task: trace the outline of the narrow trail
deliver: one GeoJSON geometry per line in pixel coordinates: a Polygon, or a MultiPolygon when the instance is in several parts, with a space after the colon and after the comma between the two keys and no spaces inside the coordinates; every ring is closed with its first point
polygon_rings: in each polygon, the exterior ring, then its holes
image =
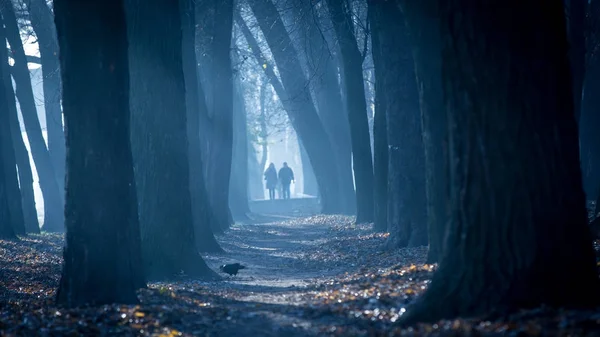
{"type": "Polygon", "coordinates": [[[248,297],[253,299],[260,298],[269,302],[281,302],[281,298],[276,297],[277,292],[288,291],[292,288],[303,288],[324,278],[331,277],[344,272],[347,268],[332,261],[306,261],[306,255],[316,250],[333,237],[331,224],[317,224],[308,222],[306,217],[299,218],[288,216],[268,216],[255,214],[255,221],[235,224],[224,236],[218,238],[222,247],[228,253],[215,255],[204,255],[205,259],[211,268],[218,271],[221,264],[238,262],[248,267],[235,276],[223,275],[225,279],[214,286],[250,292],[248,297]]]}

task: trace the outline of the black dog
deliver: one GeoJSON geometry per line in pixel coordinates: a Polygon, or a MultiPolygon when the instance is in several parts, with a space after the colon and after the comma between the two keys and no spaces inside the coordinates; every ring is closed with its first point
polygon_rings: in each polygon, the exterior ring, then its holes
{"type": "Polygon", "coordinates": [[[234,263],[232,264],[227,264],[220,266],[220,269],[221,271],[230,275],[237,275],[238,271],[242,269],[243,269],[247,268],[239,263],[234,263]]]}

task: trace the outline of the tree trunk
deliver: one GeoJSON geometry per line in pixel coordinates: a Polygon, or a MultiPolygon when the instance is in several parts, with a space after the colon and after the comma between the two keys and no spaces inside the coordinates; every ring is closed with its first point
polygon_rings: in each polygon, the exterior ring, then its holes
{"type": "Polygon", "coordinates": [[[337,70],[335,61],[323,36],[322,28],[318,24],[319,19],[317,14],[309,3],[304,3],[304,6],[291,6],[291,11],[295,20],[302,20],[297,24],[300,31],[294,38],[302,54],[310,85],[318,110],[319,116],[334,148],[334,154],[338,168],[338,177],[340,188],[339,197],[343,213],[352,214],[356,213],[356,197],[354,189],[352,166],[352,152],[348,119],[342,101],[341,91],[337,78],[337,70]]]}
{"type": "MultiPolygon", "coordinates": [[[[586,71],[584,91],[581,109],[581,113],[579,126],[580,134],[580,149],[584,191],[588,200],[596,200],[600,195],[599,191],[600,183],[600,132],[598,132],[600,125],[600,58],[597,56],[592,56],[586,71]]],[[[600,208],[596,206],[596,215],[600,212],[600,208]]]]}
{"type": "Polygon", "coordinates": [[[211,111],[210,115],[211,119],[212,136],[209,140],[209,152],[210,160],[208,161],[209,193],[214,216],[215,226],[224,230],[230,227],[229,186],[231,175],[233,136],[233,76],[230,51],[231,47],[233,20],[233,0],[214,0],[215,8],[215,25],[212,46],[212,86],[213,84],[211,111]]]}
{"type": "Polygon", "coordinates": [[[123,1],[103,1],[55,0],[56,23],[64,88],[64,109],[66,129],[68,179],[66,189],[66,243],[64,249],[64,263],[57,298],[59,304],[74,308],[85,304],[98,305],[120,303],[130,304],[137,302],[136,289],[144,285],[141,257],[140,238],[135,184],[129,134],[130,116],[128,102],[129,80],[127,58],[127,38],[123,1]],[[88,81],[95,84],[93,88],[82,85],[88,81]]]}
{"type": "Polygon", "coordinates": [[[233,150],[229,198],[229,205],[234,219],[247,219],[247,215],[250,211],[248,201],[248,140],[245,104],[241,85],[237,84],[235,89],[233,105],[234,112],[233,119],[233,150]]]}
{"type": "Polygon", "coordinates": [[[446,109],[444,105],[441,78],[441,51],[439,15],[437,8],[437,0],[423,0],[419,2],[409,1],[401,1],[401,7],[409,26],[412,43],[421,112],[421,119],[425,157],[425,163],[427,206],[427,220],[429,243],[427,262],[432,263],[437,262],[443,249],[443,244],[446,226],[449,216],[449,175],[447,123],[446,109]]]}
{"type": "Polygon", "coordinates": [[[63,128],[61,105],[60,101],[61,97],[61,88],[59,62],[58,57],[58,44],[56,38],[55,26],[53,20],[53,15],[45,0],[27,0],[30,21],[36,35],[40,53],[43,79],[44,107],[46,118],[46,125],[48,144],[48,150],[55,172],[58,186],[62,197],[64,198],[65,170],[65,140],[63,128]]]}
{"type": "MultiPolygon", "coordinates": [[[[33,183],[33,176],[28,151],[24,143],[19,123],[14,90],[12,84],[11,76],[3,76],[3,82],[6,92],[6,97],[8,101],[8,120],[11,138],[14,150],[15,161],[18,168],[18,178],[24,222],[26,232],[36,234],[40,233],[40,226],[37,214],[33,183]]],[[[10,74],[10,69],[7,57],[6,48],[0,50],[0,60],[2,60],[2,72],[5,74],[10,74]]]]}
{"type": "MultiPolygon", "coordinates": [[[[264,68],[265,73],[273,86],[298,136],[302,139],[315,173],[319,188],[323,213],[339,213],[342,209],[338,196],[339,187],[335,159],[332,155],[334,151],[332,146],[314,107],[310,93],[305,87],[306,79],[303,74],[297,55],[276,8],[271,1],[250,0],[249,3],[274,57],[276,64],[286,66],[280,68],[281,84],[276,77],[271,64],[264,68]]],[[[260,64],[265,64],[258,45],[240,16],[238,19],[239,25],[260,64]]]]}
{"type": "Polygon", "coordinates": [[[565,0],[565,4],[567,9],[567,27],[569,43],[569,55],[572,77],[572,85],[575,117],[577,122],[579,122],[581,113],[581,105],[583,88],[585,73],[586,45],[585,36],[586,14],[587,0],[565,0]]]}
{"type": "Polygon", "coordinates": [[[38,117],[26,58],[20,36],[20,32],[12,3],[3,1],[0,9],[5,22],[7,38],[11,48],[14,61],[13,72],[13,77],[16,84],[16,93],[21,110],[33,158],[36,166],[44,202],[44,219],[43,230],[50,232],[62,232],[64,228],[64,204],[51,159],[43,137],[38,117]]]}
{"type": "Polygon", "coordinates": [[[402,319],[402,324],[481,315],[491,312],[505,312],[544,305],[559,307],[597,306],[599,285],[581,182],[577,138],[562,0],[545,3],[544,11],[540,11],[539,3],[495,0],[473,5],[472,0],[439,1],[442,27],[444,92],[449,121],[451,177],[451,220],[445,248],[439,266],[428,289],[402,319]]]}
{"type": "Polygon", "coordinates": [[[182,42],[181,23],[178,2],[174,5],[172,0],[157,0],[147,3],[140,0],[131,0],[127,2],[128,15],[129,59],[131,79],[132,145],[138,197],[143,253],[146,275],[151,280],[170,279],[184,272],[187,276],[213,278],[217,276],[206,264],[196,250],[190,189],[187,128],[186,124],[185,87],[182,60],[182,42]]]}
{"type": "Polygon", "coordinates": [[[326,3],[328,7],[333,25],[339,44],[344,77],[342,82],[345,89],[345,95],[351,137],[353,166],[356,188],[356,201],[357,211],[356,222],[361,223],[373,222],[374,218],[374,184],[372,155],[370,143],[370,137],[362,67],[362,57],[354,33],[351,16],[348,12],[350,9],[345,7],[343,0],[327,0],[326,3]]]}
{"type": "Polygon", "coordinates": [[[387,124],[388,154],[388,229],[390,233],[388,244],[389,248],[413,247],[427,244],[427,218],[425,178],[425,163],[419,107],[419,96],[409,38],[405,20],[398,7],[393,2],[381,2],[373,6],[374,16],[381,25],[377,31],[380,60],[378,73],[383,75],[377,80],[385,94],[385,103],[387,124]]]}
{"type": "Polygon", "coordinates": [[[379,31],[386,28],[380,23],[380,19],[376,13],[379,2],[369,1],[369,17],[371,30],[372,54],[375,71],[375,111],[373,132],[374,136],[374,199],[375,203],[374,218],[374,230],[378,232],[386,232],[388,228],[388,220],[387,216],[388,208],[388,170],[389,150],[388,146],[386,108],[386,95],[385,88],[382,84],[385,72],[383,68],[382,59],[382,55],[380,47],[379,31]]]}
{"type": "Polygon", "coordinates": [[[303,194],[311,196],[318,196],[319,194],[318,187],[314,173],[310,160],[302,143],[299,138],[299,147],[302,167],[303,177],[303,194]]]}
{"type": "Polygon", "coordinates": [[[190,180],[190,193],[196,244],[199,251],[204,252],[224,252],[215,238],[210,225],[213,218],[204,175],[200,135],[200,109],[205,115],[207,109],[202,88],[197,75],[195,44],[195,31],[196,27],[195,14],[195,2],[191,0],[181,0],[182,40],[182,63],[184,68],[185,92],[186,106],[188,146],[190,180]]]}
{"type": "MultiPolygon", "coordinates": [[[[24,221],[23,212],[16,168],[16,164],[15,153],[10,128],[10,112],[8,95],[13,92],[5,87],[6,81],[0,81],[0,188],[0,222],[4,222],[0,227],[0,238],[13,238],[17,235],[25,235],[26,231],[24,221]],[[7,228],[3,227],[10,227],[12,231],[7,228]]],[[[7,60],[6,48],[3,45],[0,49],[0,60],[7,60]]],[[[0,78],[10,78],[10,73],[5,73],[7,67],[1,67],[0,72],[0,78]]],[[[5,41],[4,30],[2,27],[3,22],[0,18],[0,40],[5,41]]]]}
{"type": "MultiPolygon", "coordinates": [[[[3,179],[4,175],[4,156],[0,156],[0,161],[3,161],[0,164],[0,177],[3,177],[0,180],[0,239],[17,239],[17,237],[13,227],[11,224],[11,212],[9,202],[8,188],[7,184],[6,179],[3,179]]],[[[4,147],[4,137],[0,137],[0,146],[4,147]]]]}
{"type": "MultiPolygon", "coordinates": [[[[5,181],[6,195],[10,211],[10,223],[16,235],[25,235],[26,233],[22,203],[22,199],[20,190],[16,165],[15,149],[11,133],[10,124],[10,115],[12,112],[10,105],[11,101],[8,95],[12,95],[12,102],[14,102],[14,95],[13,91],[6,87],[8,81],[2,81],[0,84],[0,139],[0,154],[3,158],[2,163],[4,167],[2,171],[4,175],[5,181]]],[[[8,67],[2,67],[0,71],[1,77],[10,79],[10,72],[8,67]]],[[[0,17],[0,41],[6,41],[5,32],[3,28],[3,21],[0,17]]],[[[0,60],[4,60],[4,64],[8,59],[5,45],[0,50],[0,60]]]]}

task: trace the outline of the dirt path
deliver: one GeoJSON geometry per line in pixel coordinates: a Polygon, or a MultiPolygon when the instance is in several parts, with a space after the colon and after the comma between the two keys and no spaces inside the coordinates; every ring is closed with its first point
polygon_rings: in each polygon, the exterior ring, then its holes
{"type": "MultiPolygon", "coordinates": [[[[336,236],[332,229],[335,223],[310,223],[311,218],[302,217],[254,215],[255,221],[248,223],[237,223],[225,235],[218,238],[221,245],[227,253],[216,255],[205,255],[205,260],[216,271],[221,264],[238,262],[246,266],[237,276],[229,276],[223,273],[224,281],[213,286],[249,292],[248,298],[254,300],[259,298],[267,302],[282,302],[281,298],[273,295],[279,292],[288,291],[292,288],[305,288],[321,279],[342,273],[347,269],[332,260],[328,261],[308,261],[305,256],[314,252],[320,247],[336,236]]],[[[339,217],[340,221],[349,222],[350,218],[339,217]]]]}

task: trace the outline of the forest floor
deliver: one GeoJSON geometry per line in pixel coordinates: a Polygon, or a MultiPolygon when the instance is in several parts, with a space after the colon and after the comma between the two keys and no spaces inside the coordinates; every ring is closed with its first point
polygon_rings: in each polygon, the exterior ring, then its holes
{"type": "Polygon", "coordinates": [[[600,311],[588,312],[563,311],[543,308],[518,313],[501,321],[457,320],[426,324],[403,330],[394,325],[409,303],[425,289],[435,269],[435,265],[425,265],[426,247],[391,251],[385,249],[386,235],[372,233],[369,226],[354,225],[352,218],[343,216],[261,215],[254,214],[249,221],[238,223],[218,239],[224,249],[225,254],[203,254],[210,267],[217,271],[220,264],[238,262],[246,266],[236,277],[224,275],[222,281],[206,282],[184,280],[168,283],[152,283],[139,293],[140,304],[136,306],[117,305],[71,309],[58,308],[52,303],[59,278],[63,236],[51,234],[32,235],[17,242],[0,240],[0,336],[76,336],[81,335],[148,336],[382,336],[402,334],[424,336],[559,336],[600,336],[600,311]]]}

